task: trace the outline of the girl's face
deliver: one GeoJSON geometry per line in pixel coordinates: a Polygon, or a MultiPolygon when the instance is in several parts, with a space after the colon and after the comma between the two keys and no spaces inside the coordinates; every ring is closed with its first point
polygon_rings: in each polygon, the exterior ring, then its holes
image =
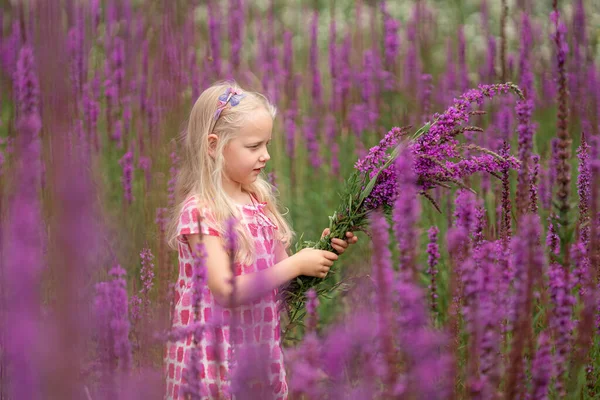
{"type": "Polygon", "coordinates": [[[262,170],[270,159],[268,148],[271,140],[273,123],[272,117],[265,109],[254,113],[249,116],[244,125],[240,130],[239,135],[230,141],[225,148],[223,154],[225,162],[224,169],[226,176],[230,181],[241,184],[249,184],[255,181],[262,170]]]}

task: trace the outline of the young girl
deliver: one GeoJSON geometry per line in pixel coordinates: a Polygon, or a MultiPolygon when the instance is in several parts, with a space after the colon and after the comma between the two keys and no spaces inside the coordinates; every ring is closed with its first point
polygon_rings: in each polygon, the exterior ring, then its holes
{"type": "MultiPolygon", "coordinates": [[[[276,109],[262,94],[243,90],[232,81],[213,85],[202,93],[192,108],[187,130],[182,138],[182,159],[177,182],[178,205],[168,232],[169,244],[179,252],[179,277],[176,285],[173,327],[187,326],[195,320],[192,300],[192,275],[193,255],[199,243],[203,243],[206,250],[207,286],[203,291],[198,309],[198,317],[205,328],[201,338],[188,337],[182,341],[168,343],[166,353],[167,399],[183,399],[184,375],[188,377],[194,338],[199,346],[199,377],[203,399],[232,398],[230,381],[235,372],[235,351],[238,345],[256,345],[268,353],[268,382],[264,382],[270,399],[287,399],[287,386],[280,341],[280,330],[276,299],[278,288],[299,275],[324,278],[338,256],[332,252],[307,248],[289,257],[287,253],[293,233],[278,209],[272,186],[260,175],[270,157],[268,150],[276,109]],[[234,228],[236,241],[235,254],[229,254],[226,221],[235,216],[238,222],[234,228]],[[237,321],[235,335],[230,335],[231,321],[237,321]],[[234,258],[233,271],[230,265],[230,256],[234,258]]],[[[346,240],[332,239],[332,246],[340,254],[358,239],[349,231],[346,240]]]]}

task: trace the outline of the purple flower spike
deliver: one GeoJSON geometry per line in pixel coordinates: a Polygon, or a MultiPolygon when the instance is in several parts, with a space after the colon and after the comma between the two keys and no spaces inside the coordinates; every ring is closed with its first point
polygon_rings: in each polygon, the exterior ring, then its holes
{"type": "Polygon", "coordinates": [[[123,175],[121,180],[124,192],[124,197],[128,205],[132,203],[134,199],[132,192],[133,168],[133,154],[130,150],[120,159],[119,163],[121,166],[123,171],[123,175]]]}

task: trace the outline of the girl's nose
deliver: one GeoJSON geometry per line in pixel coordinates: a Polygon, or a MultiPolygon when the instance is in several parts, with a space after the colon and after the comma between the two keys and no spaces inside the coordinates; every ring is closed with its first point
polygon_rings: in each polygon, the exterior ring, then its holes
{"type": "Polygon", "coordinates": [[[270,155],[268,151],[269,150],[265,150],[265,152],[261,157],[262,162],[266,162],[266,161],[270,160],[270,155]]]}

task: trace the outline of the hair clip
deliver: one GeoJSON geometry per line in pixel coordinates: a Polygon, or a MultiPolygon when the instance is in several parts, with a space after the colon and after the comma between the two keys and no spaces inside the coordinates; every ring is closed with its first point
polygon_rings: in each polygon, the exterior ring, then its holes
{"type": "Polygon", "coordinates": [[[223,94],[219,96],[217,109],[215,113],[214,119],[217,120],[222,112],[225,108],[228,103],[233,107],[238,105],[241,99],[245,97],[245,93],[237,92],[230,87],[225,90],[223,94]]]}

